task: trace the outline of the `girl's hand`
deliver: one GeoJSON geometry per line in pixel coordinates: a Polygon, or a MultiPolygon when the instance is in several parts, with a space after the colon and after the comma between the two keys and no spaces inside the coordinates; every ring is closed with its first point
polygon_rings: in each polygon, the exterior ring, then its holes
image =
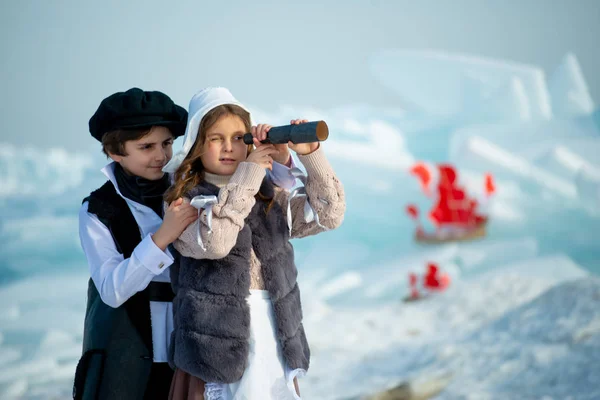
{"type": "Polygon", "coordinates": [[[198,218],[198,210],[189,204],[191,203],[186,199],[180,198],[171,203],[165,211],[163,221],[160,227],[152,236],[152,238],[156,245],[163,251],[182,234],[187,227],[198,218]]]}
{"type": "Polygon", "coordinates": [[[277,153],[275,146],[271,144],[261,144],[256,137],[253,139],[256,149],[252,151],[245,161],[252,162],[257,164],[264,168],[272,170],[273,155],[277,153]]]}
{"type": "MultiPolygon", "coordinates": [[[[273,160],[279,163],[284,165],[288,165],[290,159],[290,155],[287,144],[277,144],[273,147],[277,150],[277,153],[272,156],[273,160]]],[[[267,134],[272,127],[271,125],[267,124],[261,124],[252,127],[251,133],[254,138],[258,139],[259,143],[258,145],[254,144],[257,148],[263,145],[261,142],[267,138],[267,134]]]]}
{"type": "MultiPolygon", "coordinates": [[[[315,151],[319,146],[319,142],[305,143],[301,143],[295,144],[291,142],[288,142],[288,147],[293,150],[300,155],[306,155],[311,153],[315,151]]],[[[294,124],[296,125],[309,122],[308,120],[304,119],[296,119],[290,121],[290,124],[294,124]]]]}

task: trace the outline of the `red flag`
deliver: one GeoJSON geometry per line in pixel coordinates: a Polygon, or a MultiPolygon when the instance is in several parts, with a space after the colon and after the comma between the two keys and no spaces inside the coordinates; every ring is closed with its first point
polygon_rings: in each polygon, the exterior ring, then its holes
{"type": "Polygon", "coordinates": [[[489,196],[495,193],[496,189],[495,183],[492,174],[488,173],[486,174],[485,175],[485,192],[486,196],[489,196]]]}
{"type": "Polygon", "coordinates": [[[416,220],[418,218],[419,214],[417,206],[413,204],[410,204],[406,206],[406,213],[414,220],[416,220]]]}
{"type": "Polygon", "coordinates": [[[411,174],[416,176],[419,180],[421,187],[425,194],[429,196],[430,192],[429,186],[432,180],[432,175],[427,165],[421,162],[419,162],[411,167],[410,172],[411,174]]]}

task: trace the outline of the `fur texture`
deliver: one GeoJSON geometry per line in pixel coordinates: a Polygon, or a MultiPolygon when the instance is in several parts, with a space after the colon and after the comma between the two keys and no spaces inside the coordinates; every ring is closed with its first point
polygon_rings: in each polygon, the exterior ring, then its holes
{"type": "MultiPolygon", "coordinates": [[[[250,311],[246,299],[249,295],[250,281],[250,256],[252,248],[260,261],[266,290],[270,293],[275,312],[278,339],[282,347],[284,360],[291,369],[302,368],[308,371],[310,352],[302,324],[302,313],[293,248],[289,240],[289,232],[284,210],[275,202],[267,212],[268,205],[274,194],[272,183],[265,179],[260,190],[263,200],[258,200],[246,219],[243,229],[239,232],[236,244],[226,257],[215,260],[201,260],[179,256],[179,266],[172,269],[172,280],[176,294],[174,302],[174,330],[171,340],[171,364],[207,382],[232,383],[240,380],[246,367],[249,349],[250,323],[250,311]]],[[[204,182],[189,193],[188,197],[199,195],[216,195],[219,190],[216,186],[204,182]]]]}

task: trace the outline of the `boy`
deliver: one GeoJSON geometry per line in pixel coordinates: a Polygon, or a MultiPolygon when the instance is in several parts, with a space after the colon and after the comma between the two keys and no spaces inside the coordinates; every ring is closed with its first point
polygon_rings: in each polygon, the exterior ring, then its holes
{"type": "Polygon", "coordinates": [[[161,169],[171,159],[173,139],[184,134],[188,113],[163,93],[134,88],[124,92],[115,93],[103,100],[89,122],[90,134],[102,143],[103,152],[113,160],[102,171],[108,178],[107,182],[85,199],[79,213],[80,240],[89,265],[91,278],[89,284],[83,343],[83,355],[77,367],[73,395],[77,399],[152,399],[167,398],[173,372],[167,363],[168,342],[172,326],[172,293],[169,276],[169,267],[174,260],[167,248],[197,216],[197,210],[181,201],[174,201],[163,214],[162,209],[163,195],[169,185],[169,177],[161,169]]]}

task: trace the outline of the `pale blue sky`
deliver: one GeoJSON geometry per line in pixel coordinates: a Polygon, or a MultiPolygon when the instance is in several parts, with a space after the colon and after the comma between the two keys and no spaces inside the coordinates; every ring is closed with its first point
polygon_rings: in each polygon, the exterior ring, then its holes
{"type": "Polygon", "coordinates": [[[368,68],[368,57],[375,51],[386,48],[437,49],[536,64],[551,73],[568,50],[577,55],[595,101],[600,100],[600,55],[597,48],[600,35],[600,0],[525,0],[313,1],[172,1],[135,1],[3,0],[0,5],[1,98],[0,141],[39,147],[58,146],[72,150],[96,148],[87,130],[87,121],[103,97],[134,86],[165,91],[184,107],[193,93],[204,86],[225,85],[243,102],[274,112],[280,104],[326,108],[355,103],[390,106],[401,105],[392,92],[379,84],[368,68]]]}

